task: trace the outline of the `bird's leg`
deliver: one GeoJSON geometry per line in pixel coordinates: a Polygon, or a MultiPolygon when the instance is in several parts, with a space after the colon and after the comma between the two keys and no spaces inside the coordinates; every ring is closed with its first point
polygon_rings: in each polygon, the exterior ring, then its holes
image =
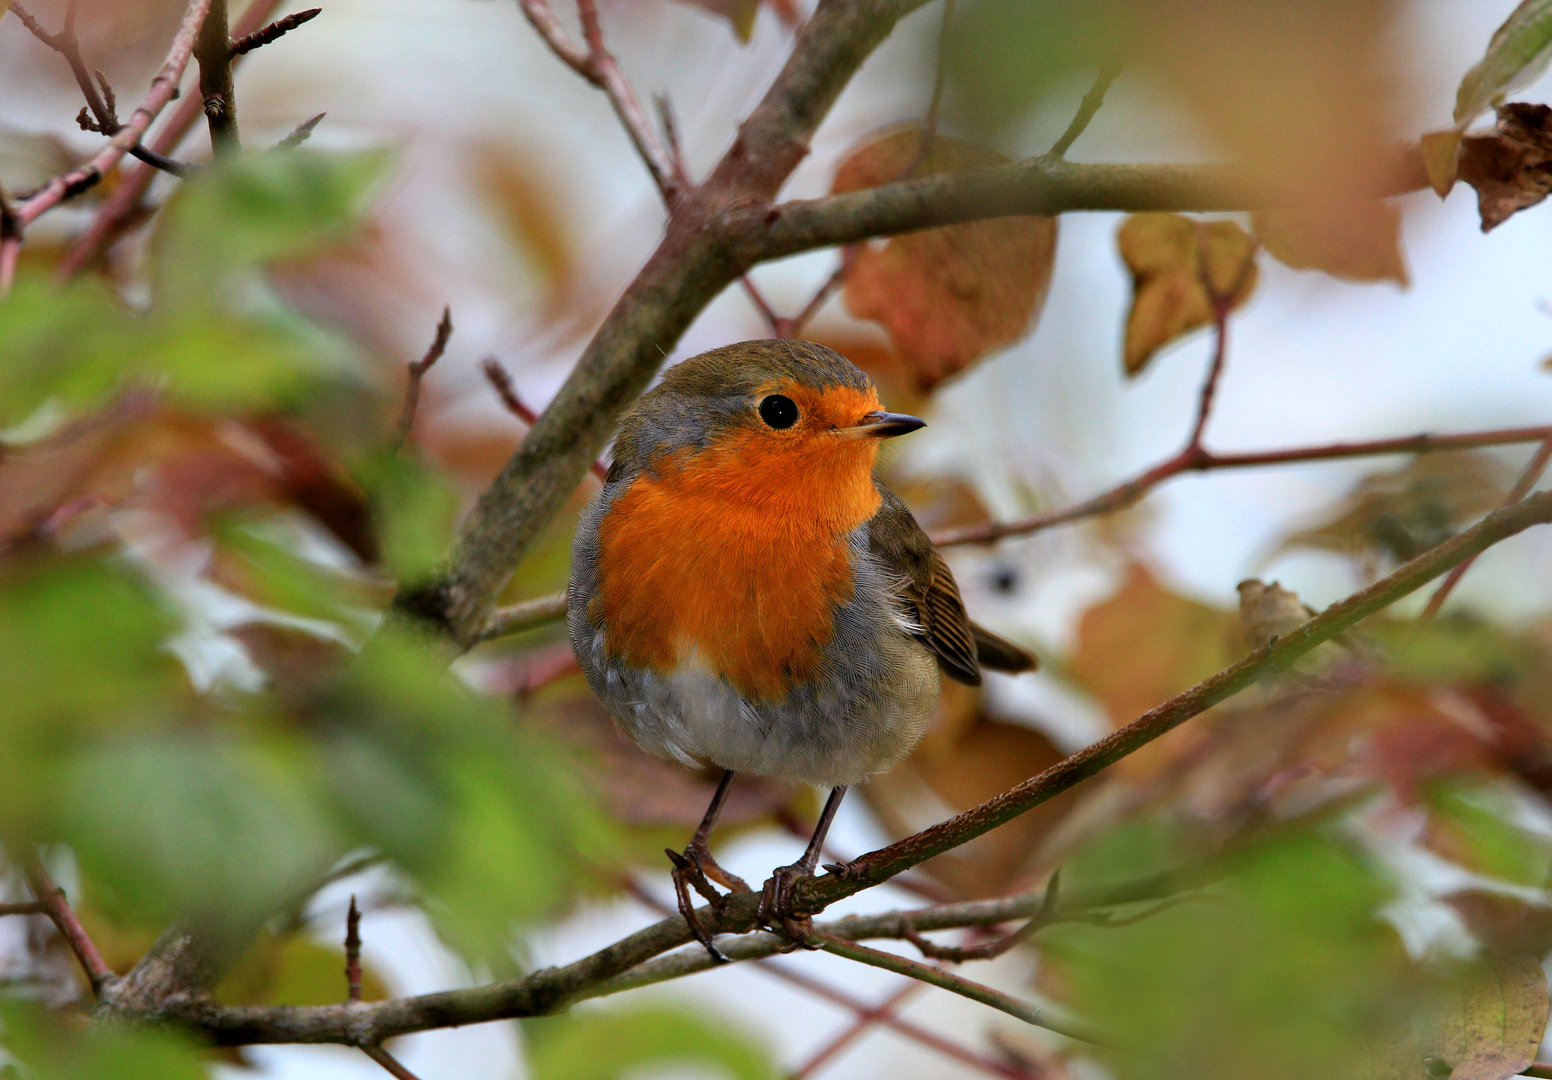
{"type": "Polygon", "coordinates": [[[731,769],[725,771],[700,825],[683,853],[666,850],[667,854],[674,867],[672,875],[679,911],[696,940],[702,944],[716,962],[726,962],[726,958],[714,945],[711,936],[701,924],[695,912],[689,893],[691,886],[719,912],[724,899],[709,883],[708,876],[733,892],[750,892],[750,888],[742,879],[723,870],[711,855],[708,846],[709,837],[728,795],[735,773],[731,769]]]}
{"type": "Polygon", "coordinates": [[[844,785],[833,788],[825,804],[811,839],[801,859],[796,863],[776,869],[763,888],[757,916],[761,925],[784,932],[793,947],[818,948],[811,941],[812,913],[799,914],[792,909],[796,887],[803,881],[812,877],[826,836],[847,789],[844,785]]]}

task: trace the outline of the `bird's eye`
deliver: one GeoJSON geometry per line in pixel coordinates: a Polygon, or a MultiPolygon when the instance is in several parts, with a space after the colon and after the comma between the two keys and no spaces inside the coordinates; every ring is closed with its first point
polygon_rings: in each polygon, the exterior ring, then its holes
{"type": "Polygon", "coordinates": [[[790,398],[783,395],[773,394],[764,398],[759,405],[759,413],[763,421],[773,429],[785,429],[791,427],[797,421],[799,414],[797,406],[790,398]]]}

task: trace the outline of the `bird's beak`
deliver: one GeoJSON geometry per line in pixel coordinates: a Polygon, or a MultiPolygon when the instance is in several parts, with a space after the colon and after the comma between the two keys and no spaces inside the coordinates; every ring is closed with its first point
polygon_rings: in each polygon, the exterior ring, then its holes
{"type": "Polygon", "coordinates": [[[854,426],[837,429],[837,433],[848,438],[890,438],[906,434],[924,427],[926,422],[916,416],[879,411],[875,411],[864,415],[861,423],[854,426]]]}

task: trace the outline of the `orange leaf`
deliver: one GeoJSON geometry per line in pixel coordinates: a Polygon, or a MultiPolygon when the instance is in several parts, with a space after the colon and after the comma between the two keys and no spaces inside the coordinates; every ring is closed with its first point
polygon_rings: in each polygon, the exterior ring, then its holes
{"type": "Polygon", "coordinates": [[[1230,309],[1237,308],[1247,300],[1256,285],[1255,240],[1238,225],[1230,221],[1197,222],[1174,213],[1146,213],[1129,216],[1117,232],[1118,249],[1133,277],[1133,303],[1127,319],[1123,355],[1126,374],[1136,376],[1161,347],[1213,320],[1213,305],[1203,281],[1204,275],[1217,293],[1228,296],[1230,309]]]}
{"type": "Polygon", "coordinates": [[[1343,280],[1356,281],[1393,280],[1404,287],[1410,284],[1400,245],[1400,210],[1394,204],[1378,200],[1369,202],[1274,210],[1254,215],[1258,236],[1269,253],[1293,269],[1316,269],[1343,280]]]}
{"type": "MultiPolygon", "coordinates": [[[[1049,286],[1055,253],[1056,219],[1026,215],[915,232],[860,251],[848,275],[844,293],[848,310],[855,316],[882,324],[923,392],[957,374],[987,354],[1020,339],[1039,315],[1049,286]]],[[[840,165],[832,189],[838,193],[895,181],[908,175],[919,176],[1002,164],[1008,159],[988,149],[939,135],[924,147],[924,132],[913,127],[870,139],[852,152],[840,165]]]]}
{"type": "Polygon", "coordinates": [[[1541,104],[1511,103],[1498,107],[1498,124],[1485,134],[1468,136],[1464,139],[1459,164],[1459,177],[1477,190],[1482,232],[1488,232],[1517,212],[1539,203],[1552,193],[1552,108],[1541,104]]]}

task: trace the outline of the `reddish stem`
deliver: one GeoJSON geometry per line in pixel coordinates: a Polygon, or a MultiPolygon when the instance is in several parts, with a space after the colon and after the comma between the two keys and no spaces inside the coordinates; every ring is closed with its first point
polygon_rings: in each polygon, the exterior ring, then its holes
{"type": "Polygon", "coordinates": [[[41,862],[34,857],[28,860],[24,872],[36,899],[71,948],[90,982],[94,995],[99,995],[104,984],[114,978],[114,973],[105,962],[95,945],[67,901],[64,891],[54,882],[41,862]]]}
{"type": "Polygon", "coordinates": [[[859,1011],[851,1024],[815,1053],[797,1070],[790,1074],[789,1080],[805,1080],[877,1023],[892,1015],[894,1009],[910,997],[925,988],[925,984],[908,979],[896,992],[877,1006],[859,1011]]]}
{"type": "Polygon", "coordinates": [[[360,914],[355,897],[352,893],[347,914],[347,930],[345,940],[346,964],[345,972],[347,977],[348,1001],[357,1002],[362,1001],[362,971],[360,962],[361,940],[359,930],[360,914]]]}

